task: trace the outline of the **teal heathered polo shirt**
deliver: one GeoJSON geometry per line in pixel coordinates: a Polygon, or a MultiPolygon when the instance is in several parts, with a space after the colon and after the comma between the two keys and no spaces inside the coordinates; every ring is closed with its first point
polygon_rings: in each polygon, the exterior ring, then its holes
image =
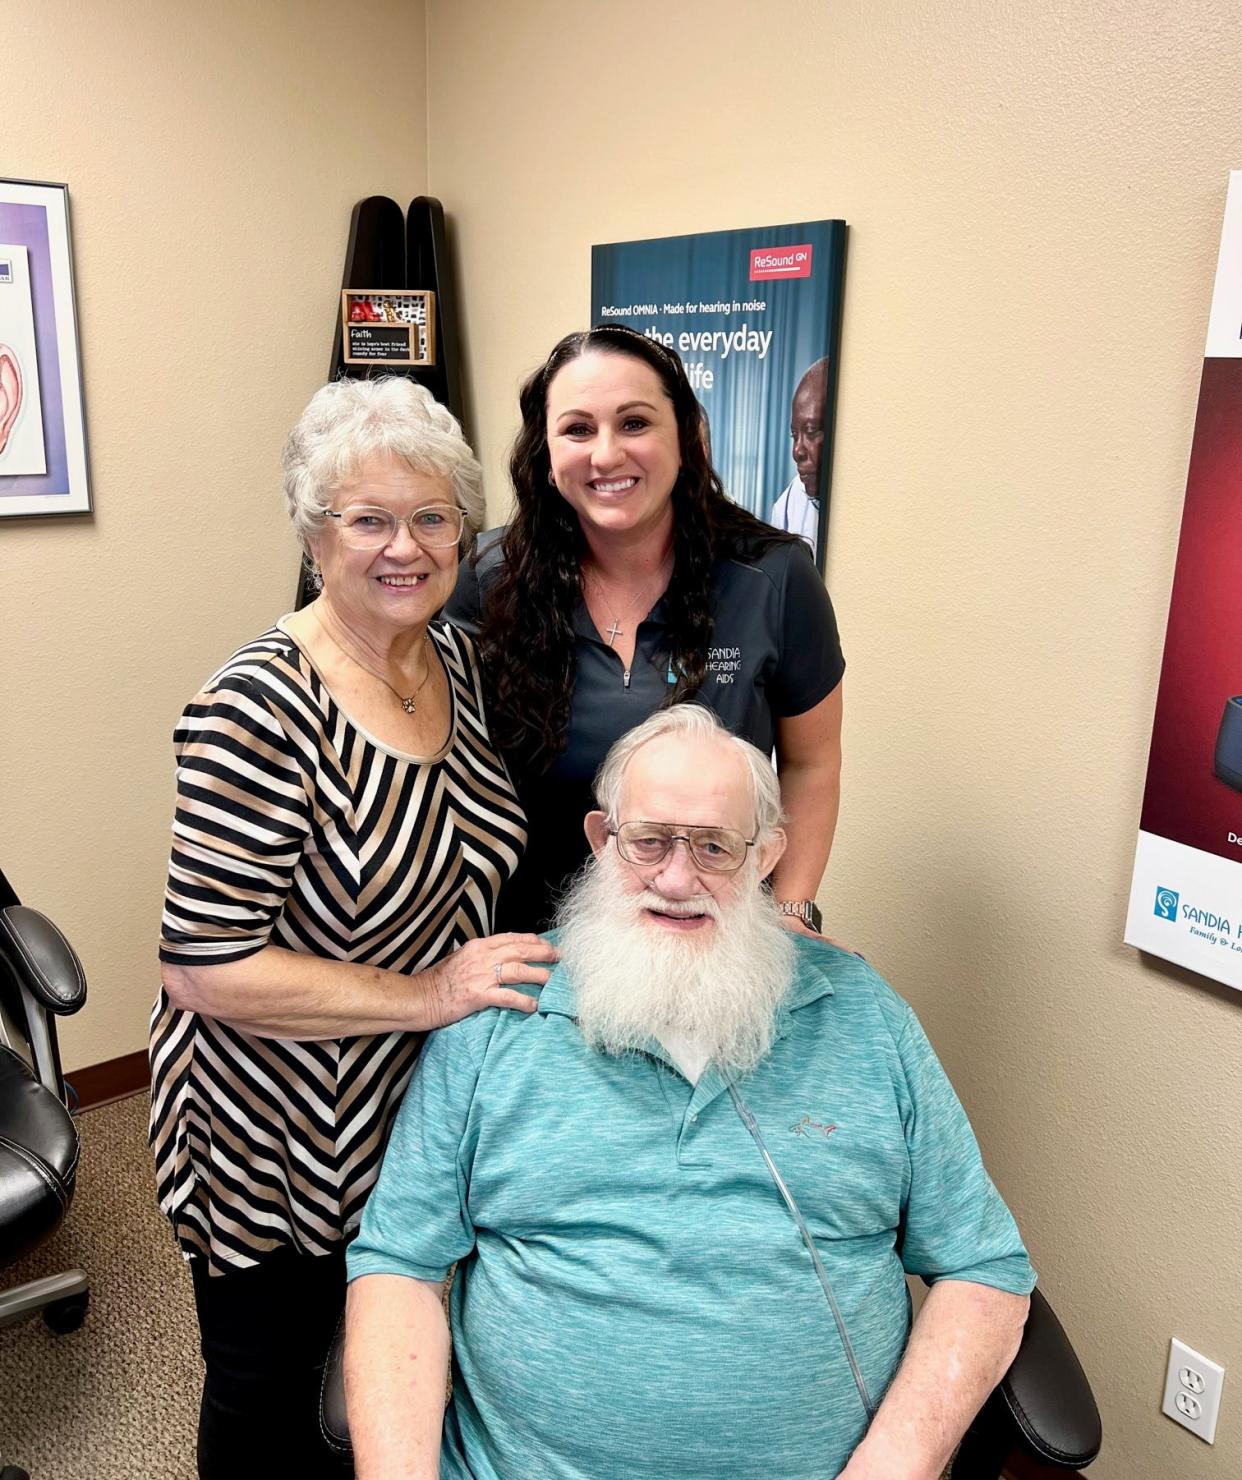
{"type": "MultiPolygon", "coordinates": [[[[381,1174],[348,1257],[350,1279],[378,1272],[439,1281],[459,1262],[451,1299],[455,1393],[446,1420],[440,1475],[459,1480],[635,1480],[635,1476],[703,1480],[823,1480],[838,1473],[865,1431],[865,1414],[811,1259],[715,1067],[691,1087],[660,1048],[616,1059],[588,1049],[575,1025],[573,984],[557,968],[530,1017],[491,1009],[431,1035],[397,1118],[381,1174]]],[[[815,1237],[873,1399],[882,1397],[906,1345],[910,1309],[903,1274],[974,1281],[1024,1295],[1035,1278],[1012,1218],[986,1173],[965,1115],[911,1009],[858,957],[799,936],[797,973],[768,1058],[738,1085],[815,1237]]]]}

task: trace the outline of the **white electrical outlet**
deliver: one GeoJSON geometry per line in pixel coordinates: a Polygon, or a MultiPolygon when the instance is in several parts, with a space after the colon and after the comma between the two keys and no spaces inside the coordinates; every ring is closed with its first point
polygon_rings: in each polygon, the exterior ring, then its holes
{"type": "Polygon", "coordinates": [[[1209,1444],[1214,1443],[1224,1372],[1222,1367],[1174,1338],[1171,1343],[1162,1407],[1162,1412],[1209,1444]]]}

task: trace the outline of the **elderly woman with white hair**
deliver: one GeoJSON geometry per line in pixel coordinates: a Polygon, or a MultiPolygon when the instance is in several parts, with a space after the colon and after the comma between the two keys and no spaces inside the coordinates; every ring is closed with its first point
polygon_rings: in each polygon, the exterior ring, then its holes
{"type": "Polygon", "coordinates": [[[161,940],[162,988],[152,1016],[152,1130],[159,1198],[191,1269],[206,1369],[197,1449],[199,1477],[341,1474],[318,1434],[318,1378],[345,1300],[344,1250],[377,1174],[386,1134],[427,1032],[485,1007],[532,1008],[520,985],[543,983],[554,949],[531,934],[491,935],[496,897],[525,844],[525,819],[487,731],[474,646],[463,632],[433,620],[455,585],[460,554],[481,523],[480,468],[450,414],[410,380],[331,383],[314,395],[284,449],[285,493],[293,525],[322,586],[317,599],[234,652],[185,709],[176,731],[177,803],[161,940]]]}

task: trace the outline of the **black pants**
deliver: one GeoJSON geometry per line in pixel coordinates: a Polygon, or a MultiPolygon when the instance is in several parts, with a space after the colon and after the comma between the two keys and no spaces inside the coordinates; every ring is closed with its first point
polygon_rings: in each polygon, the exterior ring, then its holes
{"type": "Polygon", "coordinates": [[[341,1480],[353,1471],[330,1451],[320,1433],[318,1407],[323,1368],[345,1303],[345,1253],[313,1257],[282,1249],[264,1257],[257,1266],[210,1277],[204,1258],[190,1259],[205,1369],[198,1440],[198,1480],[270,1480],[285,1475],[305,1480],[341,1480]]]}

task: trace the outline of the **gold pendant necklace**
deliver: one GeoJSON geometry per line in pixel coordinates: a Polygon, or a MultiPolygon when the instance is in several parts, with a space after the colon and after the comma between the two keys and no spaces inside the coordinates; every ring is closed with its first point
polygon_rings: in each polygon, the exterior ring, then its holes
{"type": "MultiPolygon", "coordinates": [[[[409,695],[403,695],[382,675],[352,655],[336,637],[330,632],[316,608],[315,617],[326,636],[347,659],[385,685],[399,702],[407,715],[414,716],[417,712],[416,699],[430,677],[432,660],[430,651],[425,648],[425,672],[415,689],[409,695]]],[[[424,645],[430,642],[429,634],[424,632],[424,645]]]]}

